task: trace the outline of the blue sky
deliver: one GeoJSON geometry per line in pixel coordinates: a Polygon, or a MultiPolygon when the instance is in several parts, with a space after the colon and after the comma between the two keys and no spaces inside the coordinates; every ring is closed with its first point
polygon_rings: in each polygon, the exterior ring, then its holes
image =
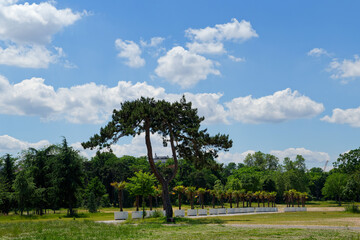
{"type": "MultiPolygon", "coordinates": [[[[174,101],[185,95],[206,119],[204,126],[212,133],[220,132],[229,134],[234,143],[229,153],[220,153],[218,161],[225,163],[232,161],[241,162],[248,152],[259,151],[274,154],[282,160],[286,155],[292,158],[301,153],[306,159],[308,167],[318,166],[323,167],[326,161],[335,161],[339,154],[358,147],[360,116],[359,90],[360,86],[359,32],[360,24],[358,13],[360,3],[356,1],[120,1],[32,1],[0,0],[0,127],[0,155],[7,153],[15,154],[28,147],[37,147],[60,142],[63,135],[86,156],[90,157],[94,153],[80,149],[80,142],[85,141],[109,121],[112,109],[120,107],[120,102],[145,96],[174,101]]],[[[125,155],[145,155],[144,140],[140,137],[122,139],[113,149],[118,156],[125,155]]],[[[155,150],[158,154],[167,154],[169,150],[161,148],[161,142],[154,135],[155,150]]]]}

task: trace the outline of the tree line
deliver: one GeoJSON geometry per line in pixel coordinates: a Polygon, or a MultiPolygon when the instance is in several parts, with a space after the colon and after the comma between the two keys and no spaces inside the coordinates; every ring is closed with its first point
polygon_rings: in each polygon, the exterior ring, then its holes
{"type": "MultiPolygon", "coordinates": [[[[61,208],[67,208],[69,214],[74,214],[74,208],[83,207],[95,212],[99,207],[122,206],[126,207],[153,206],[159,207],[162,203],[161,186],[153,176],[147,190],[138,190],[136,183],[142,174],[152,174],[147,158],[127,156],[118,157],[110,152],[98,152],[92,159],[87,159],[81,156],[78,151],[69,146],[65,138],[60,145],[52,145],[38,149],[30,148],[15,157],[7,154],[0,158],[0,211],[4,214],[14,211],[22,214],[30,211],[37,214],[44,214],[50,210],[55,211],[61,208]],[[124,182],[133,183],[124,188],[114,186],[115,182],[119,183],[124,182]],[[145,191],[146,195],[140,192],[145,191]]],[[[216,162],[204,167],[196,166],[191,160],[179,159],[179,170],[170,185],[172,203],[181,206],[181,202],[190,204],[193,208],[195,199],[200,207],[207,206],[223,205],[225,201],[239,205],[240,200],[244,206],[251,206],[252,201],[265,205],[264,201],[291,204],[297,201],[298,205],[303,205],[303,198],[301,194],[306,194],[305,198],[312,200],[332,199],[338,201],[359,201],[360,189],[359,171],[360,167],[360,149],[355,149],[347,153],[341,154],[331,171],[325,172],[320,168],[306,169],[305,160],[300,154],[293,160],[285,158],[280,165],[278,157],[260,152],[249,154],[242,163],[220,164],[216,162]]],[[[164,174],[171,169],[174,163],[173,159],[169,159],[166,163],[156,163],[157,169],[164,174]]]]}

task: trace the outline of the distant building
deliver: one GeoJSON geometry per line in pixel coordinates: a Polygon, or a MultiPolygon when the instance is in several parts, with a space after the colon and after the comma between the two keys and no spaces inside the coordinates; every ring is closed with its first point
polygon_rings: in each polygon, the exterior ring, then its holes
{"type": "Polygon", "coordinates": [[[156,152],[155,154],[154,161],[156,164],[157,162],[166,163],[166,162],[169,158],[169,156],[157,156],[156,152]]]}

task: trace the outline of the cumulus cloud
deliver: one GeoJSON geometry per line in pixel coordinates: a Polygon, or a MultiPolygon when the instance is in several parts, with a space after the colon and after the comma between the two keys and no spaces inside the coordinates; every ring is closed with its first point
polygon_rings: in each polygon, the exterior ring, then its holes
{"type": "Polygon", "coordinates": [[[50,63],[54,63],[60,55],[56,52],[51,51],[46,47],[51,41],[54,34],[60,31],[65,27],[74,24],[85,13],[73,12],[70,8],[62,9],[58,9],[50,2],[36,3],[30,4],[26,2],[23,4],[17,4],[18,1],[6,1],[2,0],[0,3],[0,40],[6,48],[0,48],[0,64],[28,68],[47,68],[50,63]]]}
{"type": "MultiPolygon", "coordinates": [[[[114,154],[119,157],[126,155],[128,155],[136,157],[147,156],[147,151],[144,139],[145,139],[145,133],[137,135],[131,139],[130,143],[126,144],[112,144],[111,148],[114,154]]],[[[171,156],[171,151],[170,147],[163,147],[161,135],[157,134],[152,134],[151,139],[153,150],[153,155],[157,154],[159,156],[171,156]]],[[[90,158],[96,155],[96,150],[87,150],[89,149],[84,150],[80,142],[73,143],[71,146],[80,151],[80,154],[87,158],[90,158]]]]}
{"type": "MultiPolygon", "coordinates": [[[[153,97],[157,99],[165,99],[169,101],[177,101],[181,98],[182,94],[170,94],[166,93],[164,88],[154,87],[145,83],[139,83],[133,84],[129,82],[119,81],[117,86],[111,87],[89,83],[68,88],[60,88],[56,90],[53,86],[46,85],[44,79],[40,78],[33,78],[24,80],[16,84],[12,84],[4,77],[0,75],[0,114],[38,116],[42,119],[47,121],[64,119],[73,123],[104,123],[110,118],[113,108],[119,108],[121,102],[128,100],[134,100],[142,96],[147,97],[153,97]]],[[[190,93],[185,93],[187,100],[193,102],[194,107],[197,107],[200,115],[205,116],[207,123],[222,122],[227,122],[225,110],[219,102],[223,94],[205,93],[194,94],[190,93]]]]}
{"type": "Polygon", "coordinates": [[[13,154],[18,153],[31,147],[37,149],[46,146],[51,144],[46,140],[42,140],[38,142],[34,143],[31,143],[17,139],[13,137],[7,135],[3,135],[1,136],[0,137],[0,153],[9,153],[13,154]]]}
{"type": "Polygon", "coordinates": [[[226,52],[226,50],[224,48],[224,47],[223,43],[219,42],[207,42],[203,43],[195,42],[190,42],[192,43],[187,43],[186,46],[189,50],[191,52],[199,53],[204,54],[221,54],[226,52]]]}
{"type": "Polygon", "coordinates": [[[314,48],[307,53],[309,57],[310,56],[319,57],[323,55],[328,56],[330,55],[325,49],[321,48],[314,48]]]}
{"type": "Polygon", "coordinates": [[[142,40],[140,42],[141,46],[144,47],[156,47],[160,45],[165,39],[166,38],[160,37],[155,37],[151,38],[149,42],[142,40]]]}
{"type": "Polygon", "coordinates": [[[230,55],[228,55],[229,59],[235,62],[243,62],[246,60],[244,58],[240,58],[230,55]]]}
{"type": "Polygon", "coordinates": [[[305,118],[310,118],[316,116],[325,110],[323,104],[315,102],[308,97],[302,95],[297,91],[292,92],[290,88],[276,92],[272,95],[259,98],[254,98],[250,95],[245,97],[234,98],[231,102],[225,103],[229,110],[229,114],[234,120],[245,123],[269,123],[281,122],[292,119],[305,118]]]}
{"type": "MultiPolygon", "coordinates": [[[[132,84],[131,82],[119,81],[117,85],[113,87],[91,83],[64,88],[55,89],[53,86],[45,84],[45,80],[41,78],[36,78],[26,79],[16,84],[12,84],[4,77],[0,75],[0,114],[15,115],[37,116],[46,121],[65,120],[72,123],[86,123],[99,124],[108,121],[114,108],[119,108],[121,102],[135,100],[142,96],[147,97],[152,97],[156,99],[164,99],[171,102],[178,101],[183,95],[167,93],[164,88],[151,86],[145,82],[132,84]]],[[[229,102],[222,105],[221,100],[223,94],[219,93],[184,93],[187,100],[193,102],[193,107],[197,108],[200,116],[205,116],[205,124],[218,123],[222,123],[229,124],[229,119],[247,123],[279,122],[291,119],[304,118],[312,117],[323,111],[323,105],[315,102],[307,97],[300,95],[297,91],[291,92],[290,88],[282,91],[277,92],[270,96],[266,96],[258,99],[254,99],[250,96],[242,98],[236,98],[229,102]]]]}
{"type": "Polygon", "coordinates": [[[194,29],[190,28],[186,30],[186,36],[193,40],[193,42],[186,44],[189,50],[197,53],[218,54],[226,52],[223,45],[222,41],[245,41],[249,39],[254,37],[258,37],[258,35],[249,22],[244,20],[238,21],[235,17],[229,23],[221,24],[217,24],[213,27],[208,27],[201,29],[194,29]]]}
{"type": "Polygon", "coordinates": [[[208,27],[201,29],[193,29],[191,28],[186,31],[187,36],[197,41],[206,42],[218,41],[227,40],[247,40],[254,37],[258,37],[258,35],[249,22],[244,20],[238,21],[235,17],[229,23],[221,24],[216,24],[215,27],[208,27]]]}
{"type": "Polygon", "coordinates": [[[130,67],[137,68],[141,67],[145,65],[145,61],[141,56],[142,51],[141,50],[139,46],[139,45],[132,41],[126,40],[124,41],[120,39],[116,39],[115,44],[116,48],[119,50],[118,57],[126,59],[126,60],[125,64],[129,66],[130,67]]]}
{"type": "Polygon", "coordinates": [[[248,154],[252,154],[256,152],[253,150],[249,150],[242,153],[220,152],[219,151],[218,156],[217,161],[220,163],[229,164],[230,162],[239,163],[243,163],[244,160],[248,154]]]}
{"type": "Polygon", "coordinates": [[[47,49],[46,47],[42,46],[38,46],[36,45],[31,47],[27,46],[12,45],[4,49],[0,47],[0,64],[25,68],[47,68],[49,64],[57,61],[60,56],[55,54],[47,49]]]}
{"type": "Polygon", "coordinates": [[[330,158],[329,154],[325,152],[321,152],[313,151],[303,148],[287,148],[289,149],[281,150],[273,150],[269,153],[279,158],[281,162],[285,157],[289,157],[290,159],[295,160],[297,155],[301,155],[304,157],[306,166],[309,168],[316,167],[323,167],[326,162],[330,160],[330,158]]]}
{"type": "Polygon", "coordinates": [[[360,107],[357,108],[345,109],[343,109],[337,108],[332,110],[332,116],[329,116],[327,115],[321,119],[323,121],[340,124],[347,124],[353,127],[360,127],[360,107]]]}
{"type": "Polygon", "coordinates": [[[346,83],[350,80],[348,79],[353,79],[359,77],[360,77],[360,60],[359,56],[355,55],[353,60],[349,59],[345,59],[342,61],[337,60],[339,59],[332,59],[334,60],[330,63],[328,71],[332,72],[334,73],[330,76],[335,79],[343,79],[342,83],[346,83]]]}
{"type": "Polygon", "coordinates": [[[205,80],[209,74],[220,75],[220,71],[214,68],[214,62],[206,58],[195,53],[190,52],[184,49],[183,47],[177,46],[168,51],[166,55],[158,59],[158,65],[155,72],[158,76],[164,78],[170,82],[179,85],[183,88],[188,88],[193,86],[201,80],[205,80]]]}

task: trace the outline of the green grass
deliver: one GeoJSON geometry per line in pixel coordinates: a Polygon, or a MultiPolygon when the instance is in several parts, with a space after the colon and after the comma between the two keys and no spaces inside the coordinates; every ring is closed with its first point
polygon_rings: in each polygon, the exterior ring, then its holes
{"type": "Polygon", "coordinates": [[[292,229],[258,229],[242,228],[223,225],[216,225],[196,224],[196,223],[181,225],[163,225],[155,223],[149,224],[140,224],[136,225],[130,224],[119,224],[117,225],[96,223],[92,221],[83,221],[74,220],[70,221],[24,222],[6,223],[0,223],[0,239],[82,239],[155,239],[159,240],[166,239],[182,239],[180,240],[190,239],[280,239],[360,239],[360,233],[348,230],[326,230],[292,229]]]}
{"type": "Polygon", "coordinates": [[[360,216],[359,214],[344,212],[291,212],[287,213],[262,214],[252,215],[245,215],[216,217],[223,222],[225,224],[263,224],[286,225],[313,225],[336,226],[353,226],[360,227],[360,216]]]}

